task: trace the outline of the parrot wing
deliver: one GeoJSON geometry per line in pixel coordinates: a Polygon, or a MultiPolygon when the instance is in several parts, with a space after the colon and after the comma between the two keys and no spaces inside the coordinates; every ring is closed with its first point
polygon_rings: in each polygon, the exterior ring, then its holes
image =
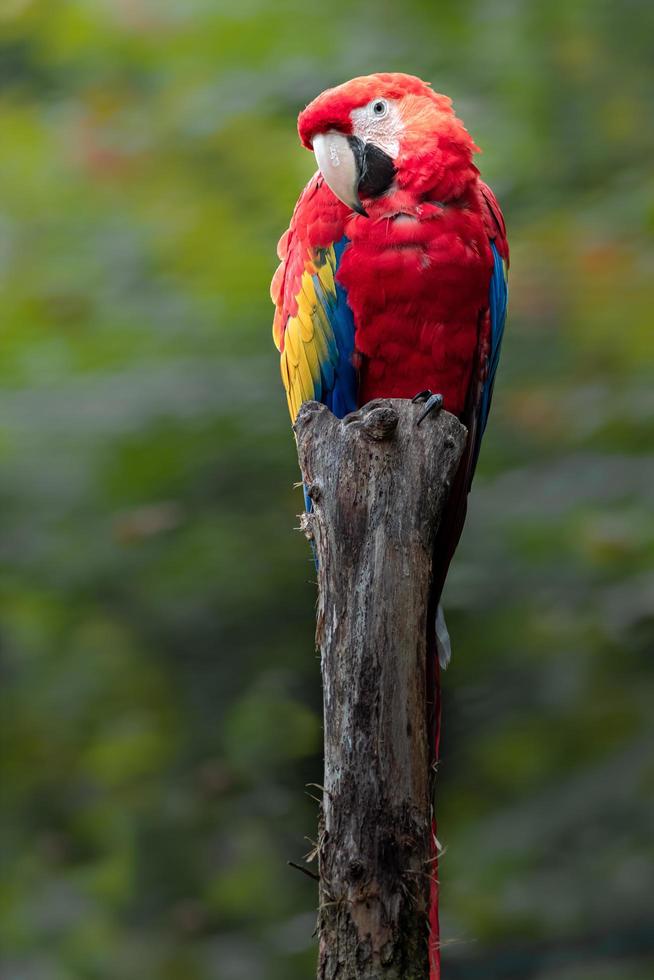
{"type": "Polygon", "coordinates": [[[482,436],[488,419],[504,331],[508,301],[508,263],[509,259],[505,225],[501,210],[493,193],[487,185],[481,182],[481,191],[484,204],[484,217],[494,261],[490,284],[486,331],[487,336],[484,340],[486,363],[482,365],[481,372],[483,383],[478,409],[479,415],[479,437],[476,449],[475,463],[478,455],[482,436]]]}
{"type": "Polygon", "coordinates": [[[468,447],[462,462],[465,473],[464,494],[469,491],[477,464],[483,435],[488,421],[504,331],[508,299],[508,287],[507,278],[509,257],[505,223],[498,203],[491,189],[484,183],[480,182],[484,222],[493,259],[493,265],[489,284],[488,305],[480,312],[477,354],[470,387],[464,421],[469,430],[468,447]]]}
{"type": "Polygon", "coordinates": [[[469,391],[466,410],[462,419],[468,430],[467,446],[458,469],[438,535],[436,550],[435,575],[435,596],[439,599],[451,561],[457,547],[466,517],[468,496],[478,459],[483,435],[488,419],[504,330],[508,298],[507,278],[509,257],[505,223],[498,203],[491,189],[480,181],[484,221],[493,258],[493,266],[490,279],[487,307],[480,311],[477,356],[469,391]]]}
{"type": "Polygon", "coordinates": [[[271,294],[276,310],[273,326],[273,336],[280,353],[280,366],[292,422],[296,418],[302,403],[308,400],[322,401],[339,418],[358,408],[358,376],[352,361],[354,349],[354,322],[344,289],[335,279],[343,252],[349,244],[344,228],[347,211],[328,189],[319,173],[307,185],[298,202],[288,229],[278,244],[279,266],[272,281],[271,294]]]}

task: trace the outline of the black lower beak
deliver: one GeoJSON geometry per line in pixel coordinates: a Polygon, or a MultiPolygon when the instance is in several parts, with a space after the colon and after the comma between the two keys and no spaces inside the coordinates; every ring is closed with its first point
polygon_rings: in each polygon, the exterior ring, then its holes
{"type": "MultiPolygon", "coordinates": [[[[350,136],[348,141],[355,157],[359,173],[358,192],[361,197],[375,198],[386,192],[393,182],[396,172],[396,168],[390,156],[373,143],[368,142],[364,144],[358,137],[350,136]]],[[[362,208],[362,213],[366,213],[362,208]]]]}

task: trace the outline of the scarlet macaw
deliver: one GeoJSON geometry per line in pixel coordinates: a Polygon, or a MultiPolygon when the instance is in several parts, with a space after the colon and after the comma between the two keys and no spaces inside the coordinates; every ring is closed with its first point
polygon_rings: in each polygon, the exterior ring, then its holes
{"type": "MultiPolygon", "coordinates": [[[[400,73],[381,73],[355,79],[322,93],[299,114],[298,129],[302,144],[315,153],[319,169],[305,187],[277,250],[281,261],[270,287],[276,310],[272,332],[281,356],[281,371],[292,421],[304,400],[321,400],[340,418],[376,397],[420,398],[426,401],[424,413],[441,406],[459,417],[468,428],[468,441],[439,534],[435,586],[438,599],[465,520],[466,502],[490,406],[506,315],[508,250],[504,220],[492,190],[482,182],[472,159],[477,147],[452,109],[451,100],[418,78],[400,73]]],[[[439,976],[437,885],[433,883],[431,905],[431,980],[439,976]]],[[[439,605],[436,628],[441,665],[449,660],[449,640],[439,605]]]]}

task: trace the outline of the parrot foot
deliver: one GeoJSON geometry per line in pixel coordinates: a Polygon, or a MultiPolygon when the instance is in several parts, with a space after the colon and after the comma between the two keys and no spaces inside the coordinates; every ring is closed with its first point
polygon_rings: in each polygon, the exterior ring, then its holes
{"type": "Polygon", "coordinates": [[[425,407],[418,419],[416,424],[420,425],[427,415],[434,411],[439,412],[443,405],[443,396],[438,393],[433,393],[428,388],[416,394],[412,399],[412,403],[425,402],[425,407]]]}

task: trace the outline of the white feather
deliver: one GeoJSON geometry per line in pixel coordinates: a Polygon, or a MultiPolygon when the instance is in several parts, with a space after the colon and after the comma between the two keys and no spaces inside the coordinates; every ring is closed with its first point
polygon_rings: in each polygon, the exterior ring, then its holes
{"type": "Polygon", "coordinates": [[[435,625],[439,663],[442,669],[446,669],[450,662],[452,654],[450,638],[446,623],[442,606],[439,603],[437,611],[435,625]]]}

